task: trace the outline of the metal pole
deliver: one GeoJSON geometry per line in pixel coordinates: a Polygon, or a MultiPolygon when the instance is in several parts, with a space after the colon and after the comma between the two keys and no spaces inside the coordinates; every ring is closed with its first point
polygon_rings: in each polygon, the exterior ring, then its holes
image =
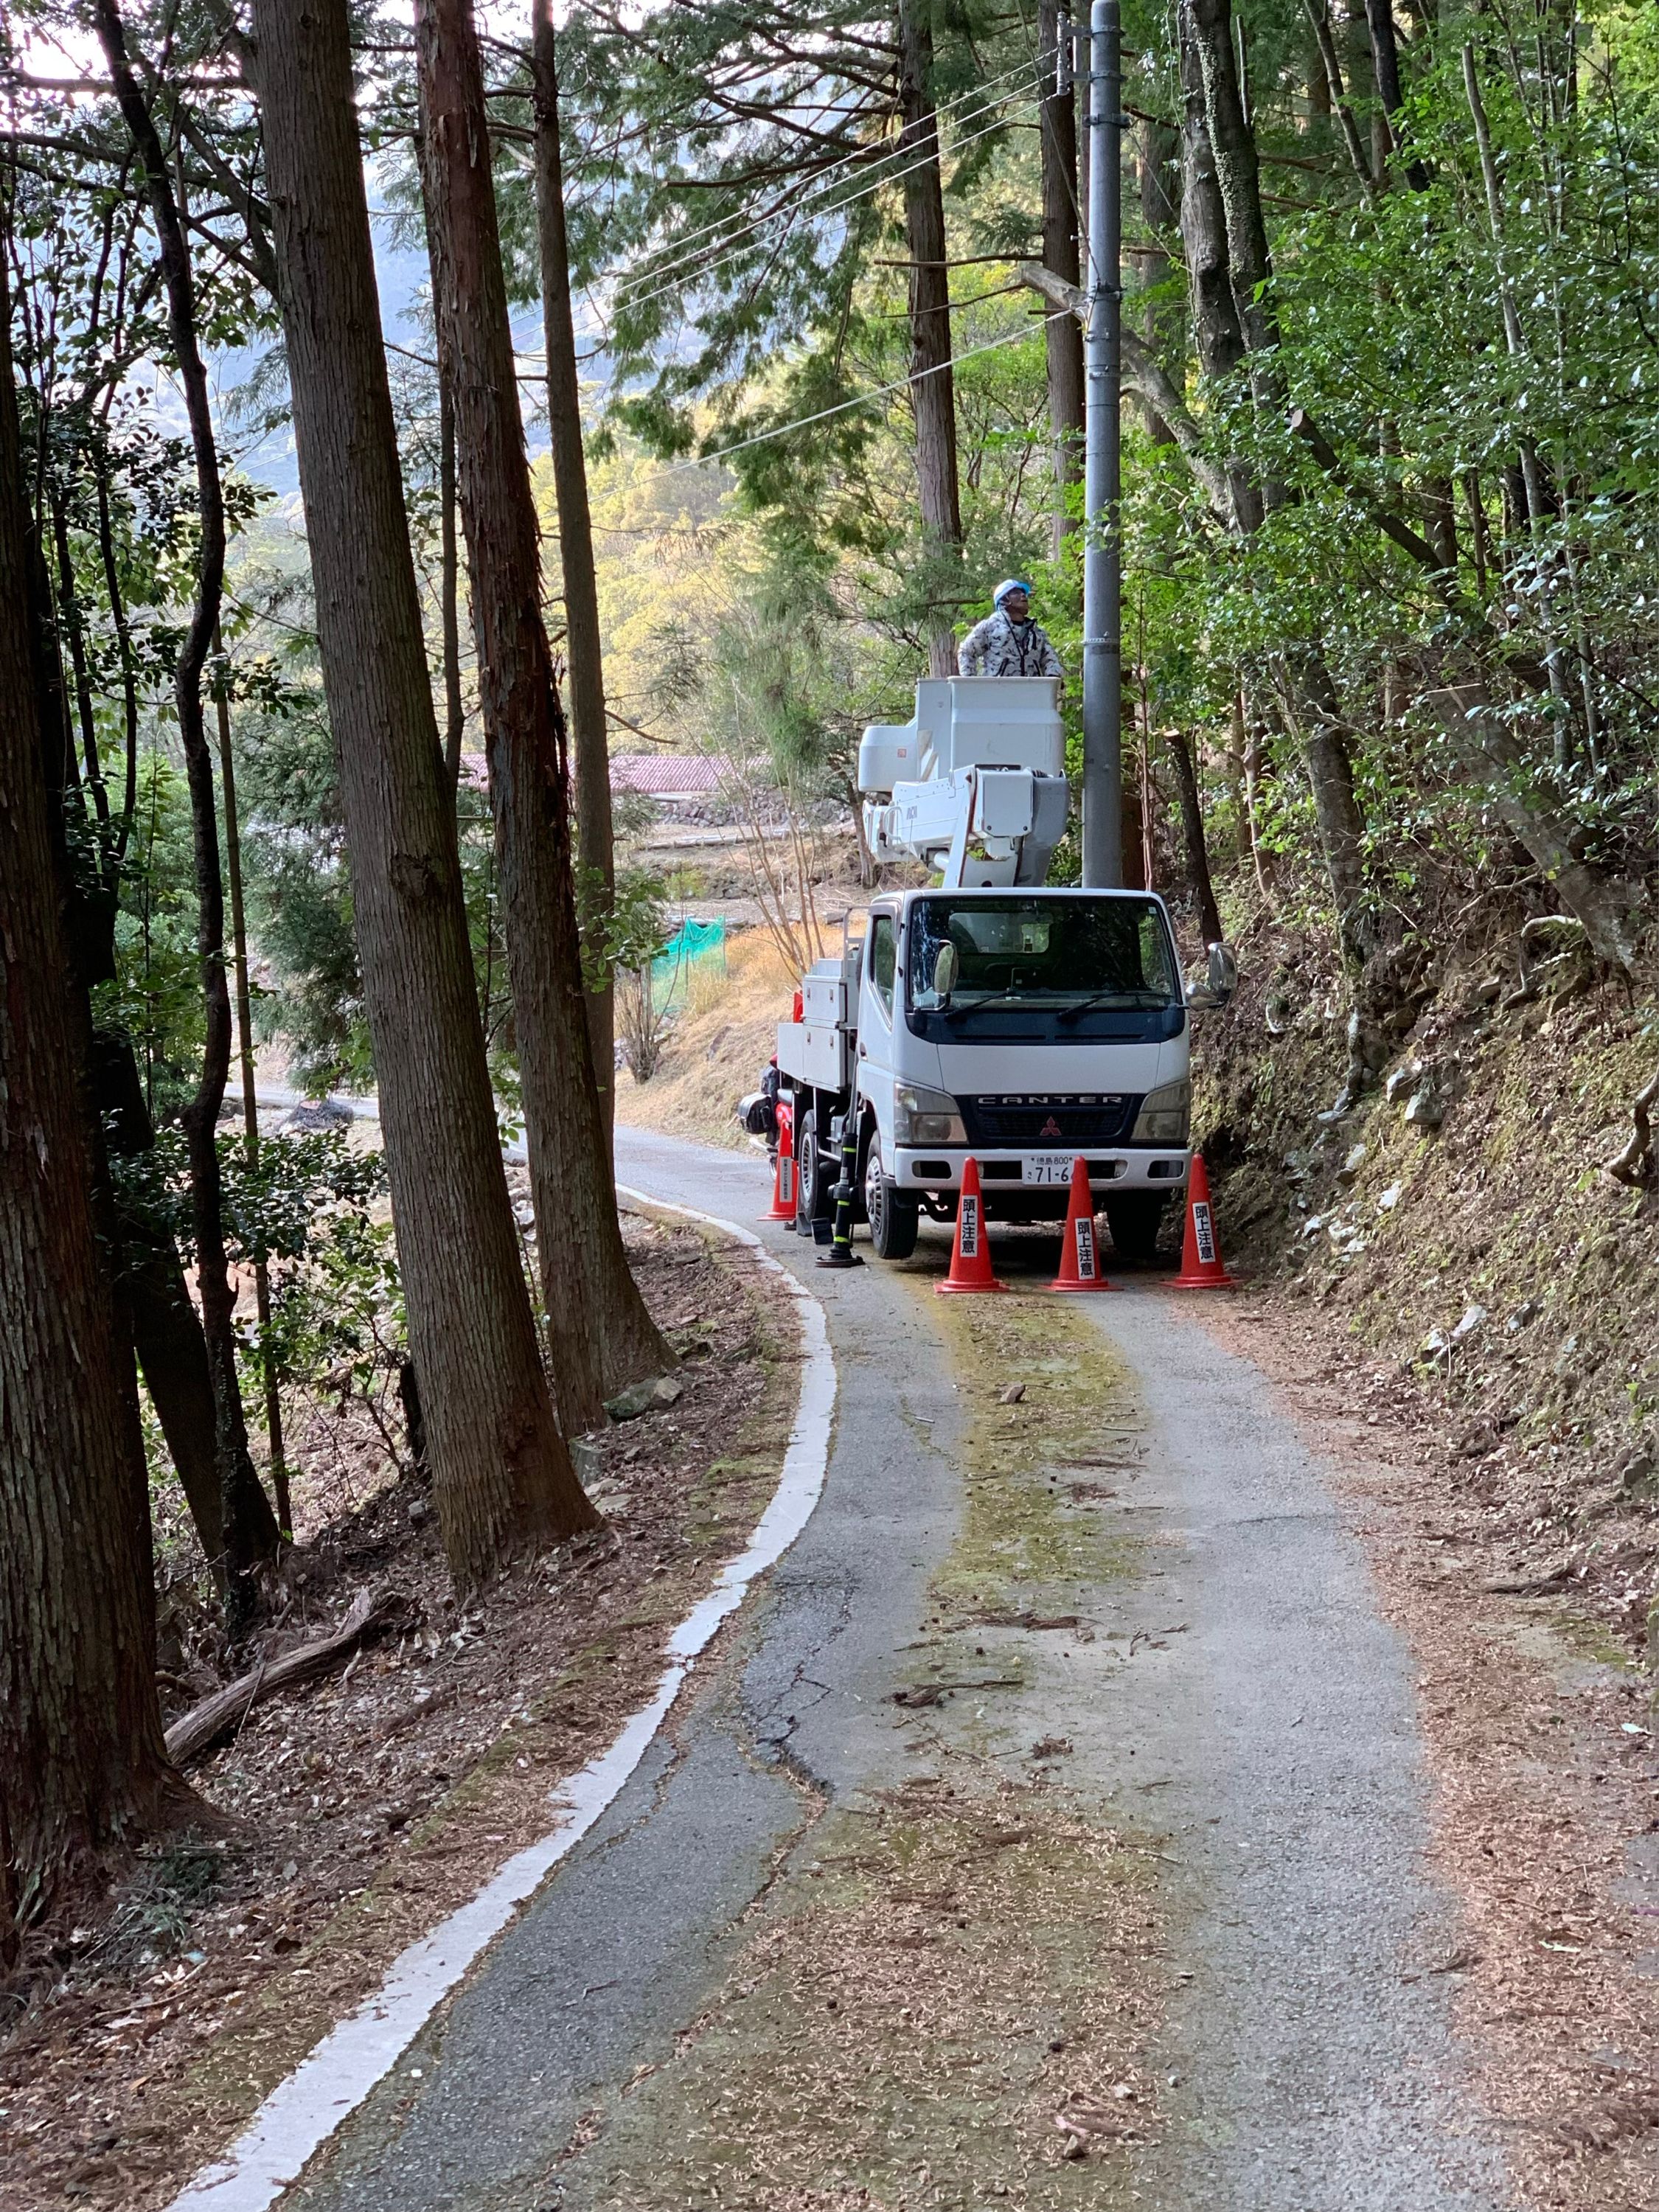
{"type": "Polygon", "coordinates": [[[1085,336],[1085,545],[1084,560],[1083,774],[1083,883],[1088,888],[1110,888],[1121,884],[1120,326],[1121,321],[1121,134],[1122,128],[1119,0],[1092,0],[1087,127],[1089,145],[1087,324],[1085,336]]]}

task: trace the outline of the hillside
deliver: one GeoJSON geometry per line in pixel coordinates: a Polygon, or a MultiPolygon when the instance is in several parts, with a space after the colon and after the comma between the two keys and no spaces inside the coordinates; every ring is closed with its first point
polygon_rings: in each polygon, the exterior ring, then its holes
{"type": "Polygon", "coordinates": [[[1630,1101],[1653,1073],[1652,1021],[1622,986],[1595,982],[1582,963],[1565,961],[1549,988],[1522,994],[1513,966],[1450,966],[1432,979],[1382,1083],[1338,1121],[1328,1115],[1343,1074],[1344,1043],[1308,945],[1263,921],[1240,943],[1243,985],[1233,1006],[1198,1036],[1199,1132],[1217,1176],[1220,1219],[1230,1252],[1246,1260],[1319,1334],[1357,1358],[1384,1362],[1450,1437],[1452,1491],[1513,1553],[1516,1583],[1581,1592],[1634,1644],[1644,1633],[1658,1543],[1659,1277],[1653,1245],[1654,1198],[1605,1172],[1631,1133],[1630,1101]]]}

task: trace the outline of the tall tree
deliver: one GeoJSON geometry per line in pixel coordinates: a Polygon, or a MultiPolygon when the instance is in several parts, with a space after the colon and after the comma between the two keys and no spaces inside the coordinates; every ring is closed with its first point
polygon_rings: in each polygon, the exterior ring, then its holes
{"type": "MultiPolygon", "coordinates": [[[[1073,286],[1081,284],[1078,187],[1078,152],[1072,18],[1058,0],[1038,0],[1038,36],[1041,104],[1040,179],[1043,265],[1073,286]]],[[[1082,329],[1073,316],[1058,316],[1046,321],[1045,339],[1050,428],[1053,438],[1056,506],[1053,546],[1057,557],[1065,535],[1078,525],[1066,511],[1068,490],[1082,477],[1085,420],[1085,392],[1082,329]]]]}
{"type": "Polygon", "coordinates": [[[352,859],[356,921],[373,1041],[399,1255],[433,1480],[447,1557],[459,1583],[477,1583],[514,1552],[594,1524],[558,1429],[541,1360],[507,1194],[465,927],[454,826],[430,689],[382,340],[359,131],[353,106],[348,0],[255,0],[256,69],[323,665],[352,859]]]}
{"type": "MultiPolygon", "coordinates": [[[[57,592],[39,545],[30,552],[33,623],[42,641],[40,704],[52,838],[64,890],[64,921],[79,1019],[90,1030],[85,1052],[101,1146],[94,1151],[100,1221],[106,1229],[118,1323],[133,1345],[207,1560],[223,1575],[222,1518],[213,1383],[202,1324],[187,1288],[170,1215],[139,1195],[153,1187],[155,1133],[129,1028],[108,1003],[118,992],[118,933],[123,884],[131,878],[137,796],[142,640],[127,607],[127,564],[132,548],[131,447],[112,431],[112,411],[133,358],[166,343],[153,303],[161,279],[140,201],[120,198],[133,166],[130,138],[117,113],[106,162],[90,152],[103,222],[79,225],[70,216],[61,234],[82,247],[54,257],[32,285],[31,313],[20,317],[19,390],[29,380],[28,472],[45,490],[58,559],[57,592]],[[100,691],[118,690],[122,753],[119,777],[99,758],[93,672],[100,691]],[[92,581],[80,582],[63,522],[79,525],[96,544],[92,573],[104,592],[106,629],[100,649],[92,581]],[[52,646],[73,602],[70,660],[75,673],[82,763],[64,685],[64,653],[52,646]],[[41,341],[41,332],[76,332],[68,349],[41,341]]],[[[14,214],[20,227],[39,222],[42,180],[19,179],[14,214]]],[[[256,1550],[274,1549],[276,1532],[267,1519],[256,1530],[256,1550]]],[[[269,1516],[262,1493],[253,1493],[257,1513],[269,1516]]]]}
{"type": "Polygon", "coordinates": [[[468,553],[501,890],[543,1283],[561,1412],[569,1433],[601,1422],[606,1395],[672,1362],[632,1280],[620,1234],[607,1135],[594,1085],[574,894],[566,735],[541,607],[540,547],[520,417],[493,183],[480,52],[468,0],[420,0],[416,15],[425,196],[437,283],[435,309],[441,369],[454,404],[461,513],[468,553]]]}
{"type": "MultiPolygon", "coordinates": [[[[92,1109],[100,1140],[92,1156],[100,1228],[105,1231],[118,1326],[134,1348],[207,1562],[223,1585],[226,1568],[217,1421],[212,1375],[200,1317],[190,1297],[173,1228],[162,1212],[138,1197],[124,1205],[110,1176],[111,1160],[121,1163],[139,1190],[149,1182],[156,1136],[130,1035],[123,1026],[94,1019],[94,994],[117,980],[117,896],[111,873],[87,864],[96,843],[73,768],[74,744],[56,655],[45,645],[51,626],[50,593],[38,556],[31,561],[31,611],[44,647],[40,655],[39,714],[45,750],[50,829],[59,878],[76,1024],[84,1031],[84,1056],[92,1109]]],[[[256,1527],[261,1555],[276,1546],[275,1520],[256,1527]]],[[[256,1485],[253,1498],[267,1517],[270,1507],[256,1485]]]]}
{"type": "Polygon", "coordinates": [[[160,249],[172,347],[185,400],[195,465],[199,539],[195,594],[174,674],[174,701],[191,795],[198,906],[198,946],[206,1017],[201,1079],[182,1117],[188,1152],[198,1292],[213,1391],[228,1599],[233,1624],[244,1623],[254,1599],[249,1577],[274,1551],[275,1522],[252,1468],[235,1364],[234,1291],[227,1259],[216,1134],[232,1048],[232,1018],[225,953],[224,894],[211,753],[204,723],[202,678],[221,612],[226,541],[224,504],[208,384],[198,338],[194,282],[185,229],[154,118],[134,73],[116,0],[95,0],[94,20],[120,111],[132,141],[160,249]]]}
{"type": "Polygon", "coordinates": [[[571,763],[580,874],[578,907],[588,967],[586,1007],[594,1075],[607,1129],[614,1108],[614,988],[606,942],[616,888],[604,665],[572,307],[560,119],[556,40],[550,0],[532,0],[532,69],[534,94],[535,185],[550,435],[557,509],[566,627],[565,653],[570,712],[571,763]]]}
{"type": "Polygon", "coordinates": [[[87,1117],[65,1012],[72,988],[52,851],[34,662],[28,628],[27,522],[3,269],[0,268],[0,1958],[15,1950],[16,1926],[81,1857],[136,1841],[189,1802],[166,1761],[156,1696],[148,1596],[149,1557],[136,1535],[131,1503],[145,1481],[136,1399],[123,1385],[112,1307],[95,1239],[87,1117]]]}
{"type": "MultiPolygon", "coordinates": [[[[1182,0],[1177,18],[1187,100],[1182,155],[1189,168],[1183,185],[1183,230],[1190,218],[1206,263],[1204,289],[1196,325],[1200,361],[1212,374],[1224,374],[1243,359],[1257,406],[1268,419],[1281,407],[1284,388],[1278,316],[1272,295],[1273,270],[1260,190],[1258,152],[1239,84],[1230,0],[1182,0]],[[1222,220],[1219,237],[1213,221],[1218,206],[1222,220]],[[1201,87],[1201,111],[1192,96],[1201,87]]],[[[1302,736],[1345,963],[1358,983],[1376,945],[1376,917],[1364,866],[1364,825],[1340,695],[1322,651],[1302,648],[1286,657],[1280,672],[1284,708],[1302,736]]],[[[1249,535],[1285,499],[1285,485],[1235,465],[1231,469],[1237,527],[1249,535]]],[[[1351,1084],[1360,1081],[1375,1053],[1371,1013],[1363,989],[1357,992],[1361,1030],[1351,1069],[1351,1084]]]]}
{"type": "Polygon", "coordinates": [[[900,152],[908,270],[912,404],[915,424],[917,477],[926,550],[930,566],[928,640],[930,672],[934,678],[955,674],[956,662],[949,579],[963,548],[946,237],[933,85],[934,58],[932,0],[901,0],[898,12],[900,152]]]}

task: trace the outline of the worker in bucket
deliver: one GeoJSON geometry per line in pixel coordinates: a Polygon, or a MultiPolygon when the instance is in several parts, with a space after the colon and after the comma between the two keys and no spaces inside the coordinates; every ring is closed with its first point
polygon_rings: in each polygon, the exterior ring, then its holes
{"type": "Polygon", "coordinates": [[[1030,617],[1030,586],[1021,579],[1008,579],[999,584],[994,595],[994,614],[975,625],[961,642],[958,653],[959,672],[964,677],[1061,677],[1063,665],[1046,632],[1030,617]]]}

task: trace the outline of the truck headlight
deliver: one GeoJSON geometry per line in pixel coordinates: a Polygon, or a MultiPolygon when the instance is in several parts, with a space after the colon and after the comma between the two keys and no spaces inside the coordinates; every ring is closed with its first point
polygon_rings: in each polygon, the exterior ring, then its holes
{"type": "Polygon", "coordinates": [[[1146,1095],[1132,1132],[1133,1141],[1171,1145],[1186,1145],[1190,1126],[1191,1085],[1189,1079],[1184,1079],[1146,1095]]]}
{"type": "Polygon", "coordinates": [[[894,1135],[898,1145],[965,1145],[968,1139],[954,1097],[921,1086],[899,1085],[895,1095],[894,1135]]]}

